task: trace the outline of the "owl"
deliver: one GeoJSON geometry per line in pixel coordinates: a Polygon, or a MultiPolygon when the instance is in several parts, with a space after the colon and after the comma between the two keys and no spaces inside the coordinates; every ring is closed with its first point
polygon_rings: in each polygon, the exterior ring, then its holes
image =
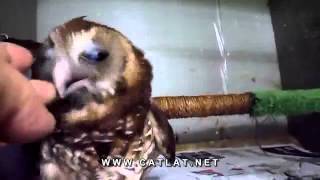
{"type": "Polygon", "coordinates": [[[48,180],[78,180],[95,179],[100,180],[141,179],[148,168],[138,163],[140,159],[155,159],[161,154],[171,162],[175,160],[175,140],[173,131],[165,116],[151,101],[152,67],[142,51],[135,46],[129,39],[116,29],[94,22],[86,20],[85,17],[78,17],[52,29],[47,38],[41,45],[34,54],[35,62],[32,67],[32,78],[51,82],[55,85],[58,96],[48,107],[57,121],[55,131],[41,142],[40,178],[48,180]],[[132,160],[132,166],[111,164],[106,166],[101,163],[102,158],[132,160]]]}

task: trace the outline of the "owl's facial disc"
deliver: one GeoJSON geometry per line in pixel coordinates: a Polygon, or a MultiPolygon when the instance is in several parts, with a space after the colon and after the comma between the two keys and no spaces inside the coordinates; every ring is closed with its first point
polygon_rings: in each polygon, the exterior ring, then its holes
{"type": "Polygon", "coordinates": [[[52,74],[53,80],[59,95],[62,98],[73,93],[79,89],[86,88],[91,94],[100,95],[105,98],[116,94],[116,90],[119,83],[123,78],[124,69],[127,59],[128,44],[124,42],[121,37],[118,37],[116,33],[112,33],[108,29],[96,27],[92,27],[91,29],[72,32],[63,36],[59,30],[53,31],[49,36],[53,44],[51,53],[55,63],[52,74]]]}
{"type": "Polygon", "coordinates": [[[95,76],[98,76],[99,74],[97,70],[97,66],[101,65],[101,64],[108,60],[109,52],[98,45],[93,43],[92,41],[88,41],[88,42],[84,44],[80,47],[76,47],[79,49],[73,49],[73,58],[72,56],[57,56],[57,60],[55,66],[53,70],[53,79],[57,89],[58,93],[62,98],[74,92],[79,89],[84,87],[90,92],[94,94],[98,93],[102,89],[98,89],[95,82],[95,76]]]}

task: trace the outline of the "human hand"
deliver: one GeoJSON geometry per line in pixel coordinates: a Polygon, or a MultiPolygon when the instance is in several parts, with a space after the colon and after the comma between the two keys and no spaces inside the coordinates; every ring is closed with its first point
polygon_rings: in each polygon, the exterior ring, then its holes
{"type": "Polygon", "coordinates": [[[32,56],[30,52],[19,46],[8,43],[0,43],[0,142],[5,143],[20,143],[31,142],[45,136],[54,129],[55,121],[51,113],[46,109],[45,104],[51,101],[56,95],[54,86],[50,83],[44,81],[34,80],[28,80],[22,73],[29,69],[32,63],[32,56]]]}

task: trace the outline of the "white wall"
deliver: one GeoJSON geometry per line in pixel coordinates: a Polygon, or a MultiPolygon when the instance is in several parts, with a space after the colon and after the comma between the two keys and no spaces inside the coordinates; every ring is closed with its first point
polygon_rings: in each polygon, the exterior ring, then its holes
{"type": "MultiPolygon", "coordinates": [[[[38,0],[37,22],[37,36],[39,40],[43,40],[51,28],[74,17],[87,15],[89,19],[103,23],[116,28],[125,34],[139,47],[143,49],[153,65],[154,69],[153,96],[176,95],[190,95],[211,94],[227,92],[239,92],[263,89],[271,89],[280,88],[280,80],[273,33],[269,12],[267,7],[266,0],[205,0],[200,1],[194,0],[175,0],[169,1],[153,0],[140,0],[132,1],[128,0],[112,1],[93,0],[89,1],[83,0],[38,0]],[[225,50],[221,54],[219,48],[219,35],[223,37],[225,50]],[[217,32],[214,27],[215,23],[217,27],[217,32]]],[[[178,120],[173,120],[172,123],[179,138],[182,142],[197,141],[212,139],[222,139],[230,137],[249,136],[253,134],[253,121],[246,116],[234,116],[230,117],[214,117],[198,119],[178,120]]],[[[282,131],[286,124],[282,120],[280,124],[269,121],[271,125],[270,131],[266,130],[266,134],[282,131]]]]}

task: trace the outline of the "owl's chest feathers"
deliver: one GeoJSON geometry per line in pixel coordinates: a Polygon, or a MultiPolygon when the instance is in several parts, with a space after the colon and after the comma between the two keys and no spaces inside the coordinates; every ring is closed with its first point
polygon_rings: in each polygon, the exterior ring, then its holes
{"type": "Polygon", "coordinates": [[[78,131],[58,130],[45,141],[42,148],[42,157],[44,161],[52,161],[62,167],[67,168],[63,171],[83,171],[84,174],[91,174],[98,169],[103,168],[99,164],[100,158],[109,156],[114,157],[121,157],[127,159],[137,160],[142,158],[145,159],[149,158],[153,155],[156,148],[154,137],[152,132],[152,128],[150,118],[150,111],[142,106],[138,106],[121,118],[113,122],[117,124],[111,129],[98,129],[87,131],[78,131]]]}

